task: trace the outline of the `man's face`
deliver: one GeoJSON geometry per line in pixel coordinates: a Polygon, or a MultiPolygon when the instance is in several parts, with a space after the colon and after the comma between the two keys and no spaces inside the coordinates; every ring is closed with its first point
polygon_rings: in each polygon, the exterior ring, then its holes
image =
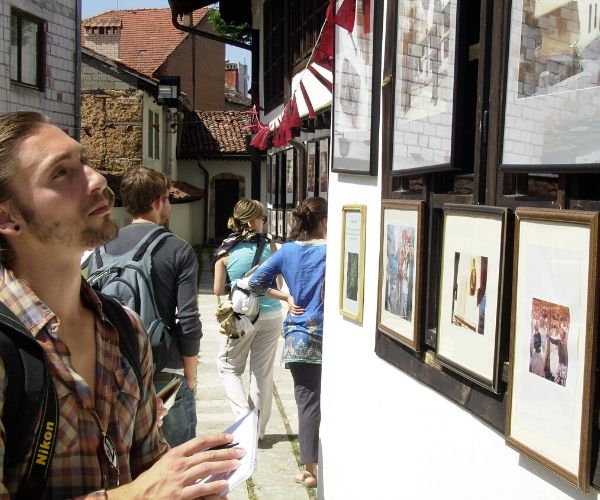
{"type": "Polygon", "coordinates": [[[22,220],[22,231],[41,243],[74,248],[81,250],[92,248],[115,237],[117,233],[117,227],[110,217],[111,207],[104,193],[106,179],[84,162],[81,145],[55,126],[45,124],[40,126],[37,132],[22,142],[19,152],[19,169],[13,181],[13,196],[12,205],[22,220]]]}
{"type": "Polygon", "coordinates": [[[168,192],[161,197],[159,213],[160,221],[159,219],[159,224],[164,226],[168,225],[170,218],[172,208],[170,201],[169,194],[168,192]]]}

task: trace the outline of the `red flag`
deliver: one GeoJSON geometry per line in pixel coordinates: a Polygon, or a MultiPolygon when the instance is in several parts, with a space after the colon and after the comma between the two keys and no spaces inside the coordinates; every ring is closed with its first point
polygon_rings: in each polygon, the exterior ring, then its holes
{"type": "Polygon", "coordinates": [[[331,71],[333,70],[334,52],[334,24],[327,18],[318,41],[313,51],[311,61],[331,71]]]}
{"type": "Polygon", "coordinates": [[[302,81],[300,81],[300,89],[302,93],[305,103],[308,109],[308,114],[309,118],[316,118],[316,114],[313,107],[305,87],[302,81]]]}
{"type": "Polygon", "coordinates": [[[267,150],[266,145],[268,137],[269,131],[268,125],[260,130],[255,134],[250,142],[250,145],[260,150],[267,150]]]}
{"type": "Polygon", "coordinates": [[[342,4],[338,10],[335,16],[335,23],[341,27],[345,29],[350,33],[352,33],[354,28],[356,13],[356,0],[343,0],[342,4]]]}
{"type": "Polygon", "coordinates": [[[363,30],[364,34],[366,34],[370,33],[371,29],[371,0],[364,0],[364,12],[363,16],[364,22],[363,30]]]}
{"type": "Polygon", "coordinates": [[[276,147],[280,147],[284,145],[281,138],[280,129],[276,127],[273,133],[273,146],[276,147]]]}
{"type": "Polygon", "coordinates": [[[289,126],[293,128],[297,128],[301,127],[302,123],[300,118],[295,94],[294,93],[293,99],[292,97],[288,120],[289,126]]]}

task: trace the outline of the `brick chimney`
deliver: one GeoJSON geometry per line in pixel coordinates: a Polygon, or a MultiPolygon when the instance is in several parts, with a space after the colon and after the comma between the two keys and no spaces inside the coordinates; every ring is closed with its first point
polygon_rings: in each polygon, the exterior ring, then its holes
{"type": "Polygon", "coordinates": [[[111,18],[96,18],[83,22],[83,44],[87,47],[111,59],[115,60],[119,59],[120,40],[122,25],[121,19],[116,17],[111,18]]]}
{"type": "Polygon", "coordinates": [[[229,85],[235,89],[235,90],[239,90],[238,87],[239,72],[237,63],[233,62],[225,61],[225,83],[229,85]]]}

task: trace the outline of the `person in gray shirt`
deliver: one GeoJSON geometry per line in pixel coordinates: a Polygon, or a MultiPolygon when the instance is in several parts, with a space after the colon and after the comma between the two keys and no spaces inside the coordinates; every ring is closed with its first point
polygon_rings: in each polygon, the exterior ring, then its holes
{"type": "MultiPolygon", "coordinates": [[[[152,284],[159,314],[169,325],[174,338],[169,351],[167,366],[154,375],[154,384],[157,392],[173,378],[178,377],[183,379],[175,403],[165,418],[162,428],[168,443],[173,447],[195,437],[197,420],[194,396],[196,381],[197,358],[202,331],[197,302],[197,278],[198,266],[195,254],[191,246],[178,236],[172,234],[161,242],[152,257],[152,284]]],[[[161,226],[168,224],[171,212],[169,196],[170,181],[163,173],[142,167],[130,171],[124,176],[121,186],[121,197],[125,208],[133,219],[131,224],[122,228],[116,238],[105,245],[107,253],[118,256],[129,251],[150,232],[161,226]]]]}

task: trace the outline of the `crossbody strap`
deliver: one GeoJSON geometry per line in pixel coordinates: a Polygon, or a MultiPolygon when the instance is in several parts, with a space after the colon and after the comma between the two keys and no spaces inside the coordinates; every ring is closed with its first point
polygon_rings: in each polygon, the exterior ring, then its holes
{"type": "Polygon", "coordinates": [[[27,441],[25,436],[34,435],[33,445],[26,471],[15,498],[20,499],[40,498],[44,491],[52,459],[58,429],[58,402],[54,385],[50,377],[45,356],[41,348],[17,318],[5,305],[0,303],[1,330],[0,337],[0,347],[4,361],[7,381],[2,419],[7,430],[5,465],[14,466],[22,461],[27,451],[24,445],[27,441]],[[38,412],[41,416],[38,422],[38,412]]]}

